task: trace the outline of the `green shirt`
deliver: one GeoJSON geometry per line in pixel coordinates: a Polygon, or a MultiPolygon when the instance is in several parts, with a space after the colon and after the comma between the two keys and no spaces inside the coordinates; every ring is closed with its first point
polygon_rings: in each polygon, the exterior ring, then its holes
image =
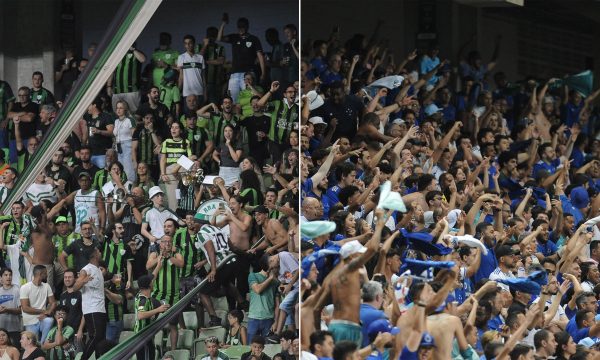
{"type": "MultiPolygon", "coordinates": [[[[56,250],[55,253],[55,259],[59,256],[66,247],[76,240],[81,238],[81,235],[76,233],[71,233],[66,236],[60,236],[59,234],[55,234],[52,238],[52,240],[56,250]]],[[[67,268],[74,268],[74,259],[73,255],[68,255],[67,260],[67,268]]]]}
{"type": "Polygon", "coordinates": [[[219,147],[220,143],[224,143],[224,135],[223,130],[226,125],[230,125],[236,127],[240,120],[236,115],[232,115],[231,120],[225,119],[222,113],[212,113],[210,118],[208,124],[209,131],[212,137],[215,148],[219,147]]]}
{"type": "MultiPolygon", "coordinates": [[[[251,104],[251,99],[254,95],[251,89],[245,89],[240,91],[238,97],[238,103],[241,107],[242,113],[242,120],[254,114],[251,104]]],[[[263,89],[259,86],[255,86],[256,91],[263,94],[263,89]]]]}
{"type": "Polygon", "coordinates": [[[154,320],[152,317],[141,320],[137,318],[140,312],[145,312],[153,310],[161,305],[156,299],[152,298],[147,298],[144,294],[138,293],[135,298],[134,309],[135,317],[136,321],[134,327],[134,332],[138,333],[148,326],[154,320]]]}
{"type": "Polygon", "coordinates": [[[159,300],[166,300],[166,302],[172,306],[179,301],[180,295],[180,288],[179,281],[181,273],[181,269],[172,264],[169,258],[164,258],[162,266],[154,282],[154,288],[152,296],[159,300]]]}
{"type": "Polygon", "coordinates": [[[177,163],[177,162],[182,155],[186,155],[189,159],[192,155],[190,144],[188,141],[181,140],[177,141],[173,139],[167,139],[162,143],[161,154],[166,154],[166,164],[169,165],[177,163]]]}
{"type": "Polygon", "coordinates": [[[39,105],[52,104],[54,103],[54,99],[53,95],[49,90],[42,87],[38,90],[34,90],[32,87],[30,90],[30,101],[39,105]]]}
{"type": "MultiPolygon", "coordinates": [[[[63,346],[57,346],[47,351],[48,356],[49,360],[71,360],[72,358],[69,353],[65,353],[63,346]]],[[[63,338],[67,342],[71,342],[76,331],[70,326],[64,325],[62,330],[62,334],[63,338]]],[[[57,327],[55,326],[48,332],[47,336],[47,340],[51,342],[55,342],[57,327]]]]}
{"type": "Polygon", "coordinates": [[[178,86],[174,85],[170,86],[163,84],[159,85],[160,98],[160,102],[164,104],[169,110],[172,114],[176,114],[175,108],[175,104],[181,102],[181,94],[178,86]]]}
{"type": "Polygon", "coordinates": [[[157,49],[152,55],[152,61],[154,65],[152,76],[154,86],[160,86],[164,75],[164,68],[160,68],[155,65],[161,60],[168,65],[173,67],[176,63],[179,54],[177,51],[170,49],[163,50],[157,49]]]}
{"type": "Polygon", "coordinates": [[[194,263],[195,265],[200,259],[201,252],[196,248],[195,242],[196,236],[191,236],[187,228],[180,228],[175,234],[173,238],[173,243],[174,245],[182,255],[184,259],[184,266],[181,270],[181,277],[184,278],[193,276],[195,272],[194,263]]]}
{"type": "Polygon", "coordinates": [[[139,91],[139,84],[141,76],[142,64],[135,56],[134,51],[129,50],[115,69],[114,82],[114,93],[117,94],[127,93],[139,91]]]}
{"type": "Polygon", "coordinates": [[[270,107],[272,108],[271,115],[271,124],[268,136],[271,141],[280,144],[287,144],[289,139],[289,135],[295,124],[297,124],[299,112],[299,108],[297,104],[293,104],[289,108],[285,99],[283,100],[275,100],[270,103],[270,107]]]}
{"type": "Polygon", "coordinates": [[[125,258],[124,256],[126,251],[125,244],[121,241],[115,244],[112,239],[106,239],[103,249],[103,260],[106,262],[108,271],[113,274],[119,274],[123,275],[125,271],[125,258]]]}
{"type": "Polygon", "coordinates": [[[250,272],[248,279],[250,290],[250,302],[248,316],[249,318],[259,320],[270,319],[274,319],[275,299],[275,295],[278,289],[278,285],[279,283],[277,279],[273,279],[265,290],[259,294],[252,290],[252,285],[256,283],[259,284],[264,282],[268,276],[258,272],[256,273],[250,272]]]}

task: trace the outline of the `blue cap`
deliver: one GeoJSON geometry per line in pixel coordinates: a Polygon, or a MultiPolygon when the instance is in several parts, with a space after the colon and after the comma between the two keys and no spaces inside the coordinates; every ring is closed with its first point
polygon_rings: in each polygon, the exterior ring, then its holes
{"type": "Polygon", "coordinates": [[[436,347],[435,342],[433,337],[430,333],[426,332],[424,332],[421,340],[420,347],[436,347]]]}
{"type": "Polygon", "coordinates": [[[570,198],[572,205],[576,208],[581,209],[586,207],[589,205],[590,201],[588,193],[586,189],[580,186],[572,189],[570,193],[570,198]]]}
{"type": "Polygon", "coordinates": [[[375,321],[374,321],[368,326],[367,331],[368,335],[370,336],[373,334],[383,333],[387,332],[393,335],[400,333],[400,328],[392,326],[388,319],[380,319],[375,321]]]}
{"type": "Polygon", "coordinates": [[[447,305],[455,301],[455,297],[454,296],[449,294],[442,304],[436,309],[436,312],[441,312],[445,309],[447,305]]]}

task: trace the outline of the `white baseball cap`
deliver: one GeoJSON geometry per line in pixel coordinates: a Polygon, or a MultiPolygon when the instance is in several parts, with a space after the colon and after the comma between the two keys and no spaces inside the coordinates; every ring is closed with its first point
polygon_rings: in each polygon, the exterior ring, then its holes
{"type": "Polygon", "coordinates": [[[156,195],[160,193],[164,193],[160,187],[158,186],[154,186],[149,189],[149,198],[151,199],[156,195]]]}
{"type": "Polygon", "coordinates": [[[315,117],[311,117],[308,121],[314,125],[322,124],[327,125],[326,121],[325,123],[322,117],[318,116],[313,116],[315,117]]]}
{"type": "Polygon", "coordinates": [[[350,256],[356,253],[365,253],[368,249],[362,245],[358,240],[354,240],[346,243],[341,247],[340,252],[339,252],[342,258],[345,259],[350,256]]]}
{"type": "Polygon", "coordinates": [[[323,105],[324,104],[324,100],[316,91],[312,90],[313,91],[309,91],[306,95],[309,99],[309,108],[311,111],[316,109],[323,105]]]}

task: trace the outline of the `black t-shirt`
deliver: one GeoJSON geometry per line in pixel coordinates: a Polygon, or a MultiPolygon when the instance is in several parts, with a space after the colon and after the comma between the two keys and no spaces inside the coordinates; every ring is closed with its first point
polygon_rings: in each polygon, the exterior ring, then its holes
{"type": "Polygon", "coordinates": [[[148,273],[148,272],[145,266],[147,258],[147,246],[143,246],[137,250],[134,255],[129,247],[126,250],[126,261],[130,261],[132,264],[132,279],[135,281],[140,277],[148,273]]]}
{"type": "Polygon", "coordinates": [[[332,141],[342,136],[353,139],[357,131],[358,121],[362,114],[365,106],[357,96],[347,95],[341,104],[336,104],[330,99],[326,100],[324,104],[317,111],[318,115],[322,117],[326,123],[330,123],[331,119],[336,118],[337,120],[337,124],[332,141]]]}
{"type": "Polygon", "coordinates": [[[21,359],[24,360],[33,360],[40,357],[45,358],[46,358],[46,356],[44,352],[39,348],[36,347],[34,351],[28,356],[26,357],[22,355],[21,359]]]}
{"type": "MultiPolygon", "coordinates": [[[[33,121],[29,122],[20,121],[20,134],[22,139],[25,140],[35,136],[39,120],[38,113],[39,115],[39,105],[32,102],[29,102],[26,106],[22,106],[22,103],[18,102],[15,102],[12,109],[13,112],[22,112],[31,113],[35,114],[33,121]]],[[[11,139],[15,139],[14,124],[11,118],[11,126],[10,131],[11,139]]]]}
{"type": "MultiPolygon", "coordinates": [[[[92,136],[90,136],[88,142],[92,150],[92,155],[105,155],[106,151],[112,147],[112,136],[105,136],[97,133],[92,136]]],[[[114,125],[114,119],[108,114],[103,112],[98,115],[98,118],[94,118],[88,112],[82,117],[86,122],[88,127],[94,127],[98,129],[103,131],[107,130],[107,125],[114,125]]]]}
{"type": "Polygon", "coordinates": [[[268,149],[268,135],[270,127],[271,118],[265,115],[259,116],[253,116],[248,117],[241,122],[241,126],[246,128],[248,136],[248,142],[251,153],[254,158],[264,159],[269,156],[268,149]],[[257,134],[258,130],[265,133],[265,138],[264,136],[260,142],[257,134]]]}
{"type": "Polygon", "coordinates": [[[148,111],[152,112],[154,117],[155,123],[155,129],[160,137],[164,140],[170,135],[169,129],[167,125],[167,120],[170,113],[167,107],[163,104],[159,103],[156,109],[153,109],[149,103],[144,103],[137,109],[136,115],[143,117],[148,111]]]}
{"type": "Polygon", "coordinates": [[[65,290],[60,296],[59,303],[69,309],[66,321],[66,325],[70,326],[77,332],[83,315],[82,312],[82,296],[80,291],[75,291],[71,293],[65,290]]]}
{"type": "Polygon", "coordinates": [[[45,169],[47,176],[51,177],[52,179],[56,181],[60,179],[64,180],[67,184],[66,191],[69,192],[72,188],[73,180],[71,174],[67,168],[63,165],[59,165],[57,170],[52,170],[52,164],[49,164],[45,169]]]}
{"type": "Polygon", "coordinates": [[[247,33],[243,35],[233,33],[222,38],[224,42],[232,44],[232,72],[235,73],[251,71],[258,72],[260,68],[256,66],[257,60],[257,52],[262,52],[263,50],[260,40],[255,36],[247,33]]]}
{"type": "Polygon", "coordinates": [[[67,255],[73,255],[75,263],[75,270],[78,272],[89,263],[88,259],[93,252],[96,247],[101,251],[100,243],[94,238],[92,245],[88,246],[84,244],[83,239],[77,239],[65,248],[64,251],[67,255]]]}

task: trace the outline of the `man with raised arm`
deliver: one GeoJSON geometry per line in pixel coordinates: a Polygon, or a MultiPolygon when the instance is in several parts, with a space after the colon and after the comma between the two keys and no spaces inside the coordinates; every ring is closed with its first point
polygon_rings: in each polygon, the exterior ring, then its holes
{"type": "Polygon", "coordinates": [[[377,209],[375,213],[377,220],[377,224],[374,234],[368,242],[366,247],[362,246],[358,241],[352,241],[343,245],[340,251],[342,262],[334,269],[330,275],[331,282],[326,286],[329,286],[331,293],[331,298],[334,305],[334,309],[333,316],[328,329],[333,335],[336,342],[344,340],[348,340],[353,342],[360,346],[362,334],[360,323],[360,311],[361,297],[360,290],[361,276],[360,271],[364,266],[377,252],[380,245],[381,233],[389,214],[385,214],[384,209],[377,209]]]}

